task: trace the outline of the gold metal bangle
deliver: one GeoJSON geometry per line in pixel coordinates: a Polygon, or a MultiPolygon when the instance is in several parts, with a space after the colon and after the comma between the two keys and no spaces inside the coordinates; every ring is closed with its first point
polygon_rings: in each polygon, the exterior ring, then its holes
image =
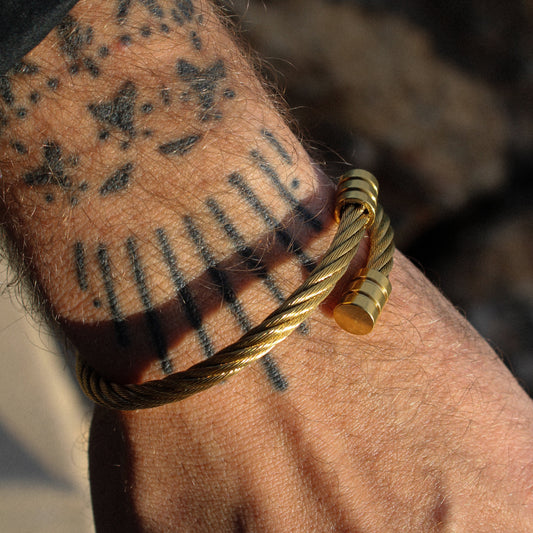
{"type": "Polygon", "coordinates": [[[393,234],[389,219],[377,202],[378,190],[377,179],[365,170],[354,170],[345,174],[339,182],[335,215],[339,223],[337,232],[324,257],[302,285],[287,298],[284,303],[260,324],[244,335],[236,342],[209,358],[185,370],[160,379],[140,384],[122,384],[111,382],[99,374],[78,356],[76,368],[77,377],[81,387],[87,396],[96,403],[112,409],[131,410],[150,408],[181,400],[221,382],[271,351],[273,347],[289,336],[318,306],[327,297],[346,271],[356,253],[363,236],[368,232],[370,237],[370,248],[366,268],[358,272],[355,280],[348,285],[347,291],[334,313],[337,323],[344,329],[352,333],[363,334],[371,331],[391,292],[391,288],[388,277],[392,268],[394,251],[393,234]]]}

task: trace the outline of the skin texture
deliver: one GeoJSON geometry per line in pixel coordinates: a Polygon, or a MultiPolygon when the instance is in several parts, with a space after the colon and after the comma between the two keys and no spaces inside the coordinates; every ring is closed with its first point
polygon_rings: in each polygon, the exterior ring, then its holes
{"type": "MultiPolygon", "coordinates": [[[[208,1],[116,1],[82,0],[62,23],[0,83],[0,141],[3,211],[6,228],[53,314],[85,359],[108,377],[125,382],[141,382],[186,367],[228,345],[270,312],[304,279],[333,236],[332,184],[319,172],[281,118],[208,1]]],[[[343,332],[332,322],[331,309],[340,294],[334,294],[299,331],[261,362],[220,385],[178,404],[128,414],[96,409],[90,440],[91,478],[97,531],[303,531],[531,531],[533,524],[532,478],[533,416],[531,402],[490,348],[406,259],[398,254],[392,276],[393,294],[374,333],[358,339],[343,332]]],[[[367,246],[364,242],[353,269],[363,264],[367,246]]]]}

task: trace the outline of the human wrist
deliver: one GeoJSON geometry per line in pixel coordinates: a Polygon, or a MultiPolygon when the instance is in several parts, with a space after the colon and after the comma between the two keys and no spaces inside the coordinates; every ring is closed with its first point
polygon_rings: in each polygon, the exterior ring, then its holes
{"type": "Polygon", "coordinates": [[[16,241],[25,243],[23,252],[53,311],[86,358],[104,373],[119,380],[138,380],[157,375],[157,351],[184,351],[191,355],[175,362],[181,368],[224,346],[276,306],[276,298],[250,270],[252,262],[262,256],[258,271],[268,267],[277,278],[279,294],[297,286],[303,275],[302,262],[324,251],[329,217],[325,208],[331,189],[319,179],[305,152],[271,106],[255,77],[206,2],[183,3],[182,26],[171,15],[170,4],[160,3],[166,13],[160,18],[138,3],[124,20],[117,21],[114,4],[81,1],[63,24],[24,60],[38,72],[12,74],[9,79],[16,102],[40,97],[23,120],[15,118],[10,105],[3,110],[10,119],[1,136],[2,149],[9,159],[2,167],[7,220],[16,241]],[[201,233],[209,245],[212,262],[224,261],[233,295],[220,293],[212,276],[214,269],[196,237],[201,233]],[[269,213],[257,211],[250,201],[250,189],[269,213]],[[210,341],[200,326],[204,319],[213,323],[210,341]],[[199,316],[192,317],[190,305],[182,300],[193,297],[199,316]],[[221,211],[238,231],[230,236],[221,211]],[[256,250],[247,265],[243,255],[243,243],[247,253],[256,250]],[[239,306],[229,301],[242,289],[239,306]],[[309,252],[294,249],[298,240],[309,252]],[[216,240],[208,231],[216,226],[216,240]],[[168,33],[160,29],[168,22],[168,33]],[[257,287],[261,298],[253,297],[257,287]]]}

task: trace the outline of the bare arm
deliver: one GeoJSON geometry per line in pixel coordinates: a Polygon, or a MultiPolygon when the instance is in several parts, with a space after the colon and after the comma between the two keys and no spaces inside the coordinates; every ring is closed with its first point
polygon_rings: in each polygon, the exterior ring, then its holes
{"type": "MultiPolygon", "coordinates": [[[[181,369],[226,346],[268,313],[304,276],[327,246],[333,231],[330,183],[321,176],[269,100],[241,53],[207,1],[102,2],[82,0],[67,19],[1,83],[3,211],[6,225],[51,310],[84,357],[103,374],[122,381],[141,381],[181,369]]],[[[98,530],[132,530],[131,519],[144,531],[344,531],[431,530],[443,525],[457,531],[528,531],[531,526],[531,457],[532,415],[530,402],[485,343],[401,255],[392,276],[393,295],[379,327],[369,338],[352,338],[334,326],[327,306],[267,359],[212,390],[165,408],[127,414],[96,411],[91,442],[93,493],[98,530]]]]}

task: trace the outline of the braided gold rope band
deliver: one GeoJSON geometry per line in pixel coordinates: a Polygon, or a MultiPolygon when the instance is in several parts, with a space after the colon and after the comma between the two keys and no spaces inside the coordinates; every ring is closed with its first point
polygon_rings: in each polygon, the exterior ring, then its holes
{"type": "MultiPolygon", "coordinates": [[[[238,341],[205,360],[184,371],[178,372],[163,379],[151,381],[139,385],[131,384],[120,384],[108,381],[78,356],[76,368],[77,378],[85,394],[95,402],[108,408],[123,410],[132,410],[150,408],[181,400],[221,382],[271,351],[273,347],[290,335],[320,304],[329,294],[348,268],[367,229],[370,234],[371,244],[366,268],[362,272],[362,285],[349,293],[355,298],[344,299],[341,306],[349,310],[353,307],[373,324],[390,293],[390,285],[384,287],[380,280],[387,279],[392,267],[394,250],[393,233],[389,219],[377,202],[377,181],[369,172],[357,170],[349,172],[340,180],[337,197],[339,227],[333,241],[320,263],[301,286],[275,311],[260,324],[241,337],[238,341]]],[[[350,331],[350,327],[345,327],[340,319],[338,324],[350,331]]],[[[346,313],[341,312],[340,316],[345,317],[346,313]]]]}

